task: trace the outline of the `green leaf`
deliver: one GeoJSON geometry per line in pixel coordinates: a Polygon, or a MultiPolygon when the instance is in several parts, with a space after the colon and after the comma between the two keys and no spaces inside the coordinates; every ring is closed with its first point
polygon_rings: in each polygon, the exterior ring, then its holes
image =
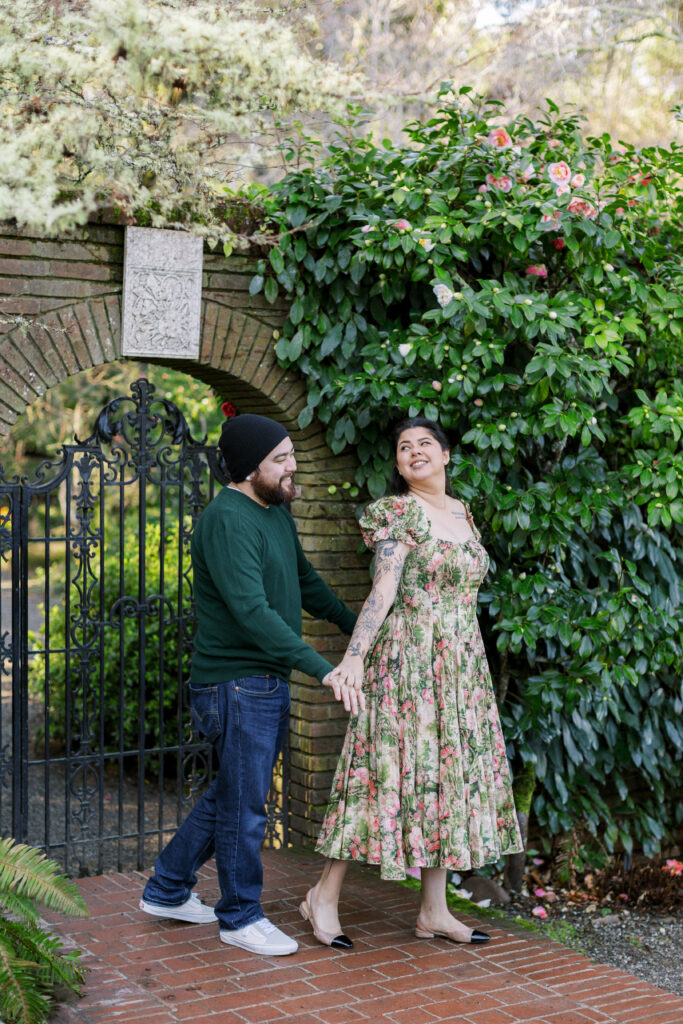
{"type": "Polygon", "coordinates": [[[273,248],[269,254],[269,260],[272,267],[276,274],[280,273],[284,270],[285,262],[282,252],[278,248],[273,248]]]}
{"type": "Polygon", "coordinates": [[[359,284],[366,272],[366,263],[356,259],[350,264],[350,275],[352,280],[355,284],[359,284]]]}
{"type": "Polygon", "coordinates": [[[314,411],[311,407],[307,406],[300,411],[298,418],[298,426],[303,429],[309,426],[313,419],[314,411]]]}
{"type": "Polygon", "coordinates": [[[323,358],[331,354],[339,345],[342,339],[343,323],[336,323],[327,333],[324,338],[320,347],[320,354],[323,358]]]}

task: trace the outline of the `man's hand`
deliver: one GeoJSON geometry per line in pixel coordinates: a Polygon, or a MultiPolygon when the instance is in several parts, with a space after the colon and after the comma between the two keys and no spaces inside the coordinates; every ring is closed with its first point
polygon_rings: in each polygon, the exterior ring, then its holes
{"type": "Polygon", "coordinates": [[[360,673],[355,672],[350,675],[347,671],[346,658],[338,667],[324,677],[323,684],[330,687],[333,691],[336,700],[342,701],[346,710],[354,714],[358,714],[359,710],[363,711],[366,709],[365,696],[362,690],[362,660],[360,664],[360,673]]]}

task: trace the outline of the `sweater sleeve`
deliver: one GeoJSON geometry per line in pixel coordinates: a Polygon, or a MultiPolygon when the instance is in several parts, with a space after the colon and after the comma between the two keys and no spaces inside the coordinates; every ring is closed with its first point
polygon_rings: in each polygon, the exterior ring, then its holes
{"type": "Polygon", "coordinates": [[[321,680],[333,667],[295,632],[269,604],[263,584],[262,555],[258,536],[245,530],[242,534],[240,543],[236,544],[229,525],[224,517],[216,516],[207,526],[205,537],[205,549],[221,553],[210,563],[209,570],[215,586],[234,619],[240,623],[245,635],[257,647],[265,651],[276,650],[284,663],[321,680]]]}

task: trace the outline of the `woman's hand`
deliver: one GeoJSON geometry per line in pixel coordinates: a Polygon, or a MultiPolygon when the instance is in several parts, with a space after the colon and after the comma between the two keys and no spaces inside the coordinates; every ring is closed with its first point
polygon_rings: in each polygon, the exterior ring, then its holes
{"type": "Polygon", "coordinates": [[[363,659],[346,655],[339,666],[325,676],[323,680],[323,685],[329,686],[333,691],[336,700],[342,701],[346,710],[354,714],[358,714],[359,710],[364,711],[366,707],[365,696],[362,689],[363,679],[363,659]]]}
{"type": "Polygon", "coordinates": [[[346,681],[347,685],[360,692],[362,689],[364,678],[364,663],[361,656],[352,654],[347,651],[339,665],[335,669],[333,674],[346,681]]]}

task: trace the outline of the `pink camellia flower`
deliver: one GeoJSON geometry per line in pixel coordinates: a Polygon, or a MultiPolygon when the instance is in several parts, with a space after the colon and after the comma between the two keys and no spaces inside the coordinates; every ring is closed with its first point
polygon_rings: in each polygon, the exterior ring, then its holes
{"type": "Polygon", "coordinates": [[[683,863],[675,859],[668,859],[662,868],[663,872],[673,877],[678,877],[683,875],[683,863]]]}
{"type": "Polygon", "coordinates": [[[522,182],[527,183],[534,176],[536,172],[533,164],[531,164],[519,173],[519,177],[522,182]]]}
{"type": "Polygon", "coordinates": [[[562,236],[552,240],[552,244],[555,249],[559,251],[565,247],[565,240],[562,236]]]}
{"type": "Polygon", "coordinates": [[[549,139],[547,142],[548,147],[553,149],[558,147],[561,144],[559,139],[549,139]]]}
{"type": "Polygon", "coordinates": [[[513,180],[508,176],[502,174],[500,178],[496,178],[493,174],[487,174],[486,181],[487,185],[491,187],[495,187],[506,193],[507,193],[513,188],[513,180]]]}
{"type": "Polygon", "coordinates": [[[361,232],[363,233],[367,233],[373,229],[373,226],[369,224],[366,224],[361,227],[361,232]]]}
{"type": "Polygon", "coordinates": [[[508,132],[503,128],[496,128],[491,131],[488,137],[489,144],[498,149],[503,150],[512,146],[512,140],[508,132]]]}
{"type": "Polygon", "coordinates": [[[571,187],[575,188],[582,187],[585,182],[585,177],[582,173],[574,174],[570,181],[571,187]]]}
{"type": "Polygon", "coordinates": [[[403,218],[392,222],[394,227],[398,228],[400,230],[404,230],[408,231],[412,230],[412,226],[408,220],[403,218]]]}
{"type": "Polygon", "coordinates": [[[564,184],[560,185],[556,188],[556,195],[561,196],[570,192],[572,190],[568,184],[564,184]]]}
{"type": "Polygon", "coordinates": [[[550,179],[557,185],[563,185],[568,183],[571,178],[571,170],[568,164],[563,160],[558,162],[549,164],[547,169],[550,179]]]}
{"type": "Polygon", "coordinates": [[[547,268],[543,265],[531,265],[525,269],[525,274],[531,276],[536,276],[544,278],[548,276],[547,268]]]}
{"type": "Polygon", "coordinates": [[[535,906],[531,912],[533,916],[543,919],[547,918],[548,914],[544,907],[540,906],[535,906]]]}
{"type": "Polygon", "coordinates": [[[569,212],[581,214],[588,219],[593,219],[597,217],[598,211],[596,207],[586,200],[576,197],[569,202],[568,207],[569,212]]]}
{"type": "Polygon", "coordinates": [[[558,211],[555,211],[551,214],[544,214],[541,218],[539,224],[540,229],[544,231],[550,231],[559,229],[560,225],[560,215],[558,211]]]}
{"type": "Polygon", "coordinates": [[[478,189],[479,193],[483,194],[487,192],[489,187],[485,184],[481,184],[478,189]]]}
{"type": "Polygon", "coordinates": [[[547,895],[546,891],[542,888],[539,888],[534,890],[534,895],[539,898],[541,898],[547,895]]]}

